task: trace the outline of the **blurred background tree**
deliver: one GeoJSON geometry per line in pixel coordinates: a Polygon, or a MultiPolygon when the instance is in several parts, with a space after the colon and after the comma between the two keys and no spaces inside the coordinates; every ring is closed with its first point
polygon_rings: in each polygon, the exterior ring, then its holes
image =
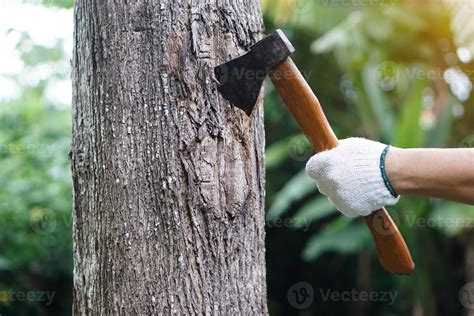
{"type": "MultiPolygon", "coordinates": [[[[0,315],[68,315],[71,310],[72,278],[71,188],[70,169],[68,158],[71,124],[69,99],[65,105],[54,97],[63,87],[62,82],[69,86],[70,68],[69,61],[70,51],[65,52],[64,38],[50,38],[47,43],[38,43],[27,31],[8,27],[5,33],[0,35],[3,48],[12,44],[16,58],[2,61],[0,72],[0,163],[0,315]],[[7,62],[19,64],[19,70],[7,72],[7,62]],[[46,293],[54,296],[52,302],[46,299],[46,293]],[[30,291],[30,299],[25,298],[30,291]]],[[[36,14],[40,6],[24,6],[11,2],[4,4],[0,2],[0,13],[18,12],[16,19],[21,19],[24,13],[36,14]]],[[[53,16],[64,15],[64,11],[72,6],[72,1],[54,3],[56,8],[51,8],[53,16]]],[[[72,29],[72,24],[56,26],[72,29]]],[[[36,23],[45,23],[39,19],[36,23]]]]}
{"type": "MultiPolygon", "coordinates": [[[[468,0],[397,1],[291,0],[263,0],[267,33],[282,27],[297,49],[293,57],[319,98],[338,137],[361,136],[403,147],[474,147],[474,109],[472,94],[474,39],[474,24],[470,18],[474,12],[474,3],[468,0]]],[[[405,237],[417,265],[415,273],[410,277],[390,275],[379,266],[372,240],[361,220],[341,217],[330,203],[318,193],[314,184],[304,173],[304,166],[312,151],[277,96],[272,86],[268,84],[265,109],[267,141],[266,157],[267,177],[267,263],[269,308],[272,315],[461,315],[466,305],[459,293],[464,284],[474,280],[474,236],[472,232],[474,208],[460,204],[418,197],[404,197],[398,205],[389,209],[405,237]],[[368,292],[385,292],[397,295],[393,304],[380,300],[333,300],[324,298],[322,293],[354,290],[368,292]],[[294,286],[305,281],[314,291],[307,304],[298,304],[292,296],[294,286]]],[[[71,195],[68,155],[70,134],[70,104],[64,104],[51,97],[51,90],[63,89],[59,83],[69,79],[69,48],[61,37],[48,44],[38,43],[24,30],[11,29],[1,35],[2,41],[15,41],[15,54],[21,61],[21,70],[11,74],[0,71],[0,254],[0,315],[70,315],[72,282],[71,195]],[[8,291],[44,291],[56,293],[52,304],[37,300],[11,300],[1,293],[8,291]],[[5,94],[8,86],[15,93],[5,94]]],[[[71,14],[72,1],[25,2],[30,6],[44,6],[56,13],[66,10],[71,14]]],[[[26,6],[19,5],[15,8],[19,19],[26,6]]]]}

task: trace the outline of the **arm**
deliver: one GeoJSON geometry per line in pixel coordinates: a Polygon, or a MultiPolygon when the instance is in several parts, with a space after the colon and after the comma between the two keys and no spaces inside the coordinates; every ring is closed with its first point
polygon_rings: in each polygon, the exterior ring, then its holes
{"type": "Polygon", "coordinates": [[[457,149],[402,149],[391,147],[386,158],[386,165],[387,175],[393,187],[398,194],[405,195],[419,195],[452,200],[469,204],[474,205],[474,149],[469,148],[457,149]]]}
{"type": "Polygon", "coordinates": [[[348,138],[340,141],[337,147],[314,155],[308,162],[306,168],[308,175],[315,179],[320,192],[328,196],[331,202],[343,213],[348,216],[365,216],[384,206],[397,204],[400,195],[421,195],[452,200],[474,205],[474,149],[470,148],[460,149],[403,149],[392,147],[376,142],[360,138],[348,138]]]}

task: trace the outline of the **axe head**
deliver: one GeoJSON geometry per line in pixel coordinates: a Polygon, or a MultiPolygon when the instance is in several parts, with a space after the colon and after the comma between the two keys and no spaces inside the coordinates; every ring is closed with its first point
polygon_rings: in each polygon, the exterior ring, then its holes
{"type": "Polygon", "coordinates": [[[259,98],[261,88],[265,78],[273,68],[288,58],[295,50],[291,43],[281,30],[276,30],[275,32],[256,43],[246,54],[215,67],[215,76],[219,83],[218,89],[223,96],[234,105],[245,111],[250,116],[259,98]]]}

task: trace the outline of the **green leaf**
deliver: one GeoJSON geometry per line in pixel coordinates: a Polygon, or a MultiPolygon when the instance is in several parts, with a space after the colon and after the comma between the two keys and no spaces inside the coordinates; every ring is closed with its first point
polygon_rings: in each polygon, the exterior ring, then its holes
{"type": "Polygon", "coordinates": [[[303,252],[303,258],[308,261],[317,259],[321,255],[326,252],[331,251],[347,254],[357,252],[365,248],[370,240],[370,232],[361,220],[352,223],[352,219],[345,217],[340,217],[329,224],[319,233],[313,236],[308,242],[303,252]]]}
{"type": "Polygon", "coordinates": [[[311,51],[315,53],[327,53],[335,49],[336,47],[343,46],[349,41],[348,35],[344,26],[342,25],[330,31],[320,38],[312,43],[311,47],[311,51]]]}
{"type": "Polygon", "coordinates": [[[365,67],[362,72],[363,85],[372,111],[376,119],[376,121],[382,134],[381,136],[384,141],[391,142],[393,136],[395,116],[390,107],[389,101],[379,85],[380,78],[377,77],[380,70],[380,66],[370,65],[365,67]]]}
{"type": "Polygon", "coordinates": [[[430,214],[425,223],[429,226],[437,229],[449,236],[455,236],[461,234],[464,230],[468,230],[474,228],[474,207],[469,205],[441,200],[430,214]]]}
{"type": "Polygon", "coordinates": [[[311,192],[314,192],[316,189],[316,185],[314,181],[308,176],[306,174],[305,170],[303,169],[292,178],[287,183],[277,194],[276,197],[267,213],[267,219],[271,220],[281,216],[284,212],[285,213],[294,202],[299,200],[311,192]]]}
{"type": "Polygon", "coordinates": [[[361,127],[372,137],[379,134],[375,130],[373,122],[375,120],[369,104],[368,96],[364,88],[363,79],[361,73],[355,73],[353,79],[353,84],[354,88],[357,93],[357,98],[354,103],[360,122],[361,127]]]}
{"type": "Polygon", "coordinates": [[[299,143],[306,140],[305,136],[302,134],[295,135],[291,135],[280,140],[272,144],[266,148],[265,153],[265,165],[267,169],[278,167],[290,157],[288,150],[289,150],[290,142],[295,141],[299,143]]]}
{"type": "MultiPolygon", "coordinates": [[[[400,147],[408,148],[421,147],[423,144],[424,132],[420,124],[420,119],[423,107],[423,94],[428,82],[426,78],[412,78],[412,85],[406,98],[403,104],[397,126],[395,141],[395,144],[400,147]]],[[[422,67],[414,68],[415,73],[422,73],[426,71],[426,69],[422,67]]]]}
{"type": "Polygon", "coordinates": [[[452,108],[456,103],[455,97],[450,96],[447,101],[443,108],[442,112],[438,115],[437,120],[436,127],[432,128],[427,132],[425,146],[428,147],[441,147],[445,145],[451,133],[454,118],[452,112],[452,108]]]}
{"type": "Polygon", "coordinates": [[[0,256],[0,271],[3,270],[8,270],[11,266],[10,262],[7,258],[3,257],[0,256]]]}
{"type": "MultiPolygon", "coordinates": [[[[68,9],[73,7],[74,3],[74,1],[72,0],[44,0],[43,3],[46,7],[53,7],[62,8],[66,8],[68,9]]],[[[25,2],[27,2],[26,0],[25,2]]]]}
{"type": "Polygon", "coordinates": [[[301,208],[293,218],[295,219],[295,227],[299,228],[306,227],[310,223],[318,220],[336,212],[337,210],[335,206],[329,201],[327,197],[323,196],[318,196],[307,203],[301,208]]]}

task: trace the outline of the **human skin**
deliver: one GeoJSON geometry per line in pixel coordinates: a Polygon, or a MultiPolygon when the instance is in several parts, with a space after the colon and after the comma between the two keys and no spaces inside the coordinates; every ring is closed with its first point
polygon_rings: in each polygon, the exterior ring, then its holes
{"type": "Polygon", "coordinates": [[[390,147],[385,160],[387,176],[395,191],[401,195],[419,195],[451,200],[474,205],[474,148],[446,149],[402,149],[394,147],[390,147]]]}

